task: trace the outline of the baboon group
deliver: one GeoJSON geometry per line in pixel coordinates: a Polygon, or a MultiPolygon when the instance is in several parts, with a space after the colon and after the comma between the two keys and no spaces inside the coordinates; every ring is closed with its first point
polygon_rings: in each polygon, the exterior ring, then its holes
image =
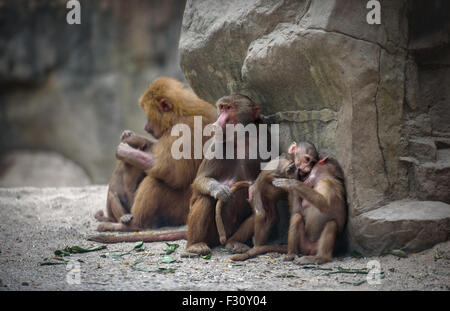
{"type": "Polygon", "coordinates": [[[260,114],[260,107],[247,96],[240,94],[227,95],[217,100],[215,107],[197,97],[194,92],[175,79],[163,77],[155,80],[140,98],[139,104],[148,118],[144,129],[154,137],[142,137],[126,129],[122,134],[115,153],[117,162],[108,186],[106,213],[101,209],[94,215],[99,222],[98,231],[125,231],[134,232],[162,226],[175,226],[187,224],[187,231],[177,231],[160,234],[145,233],[129,235],[102,234],[91,237],[90,240],[106,243],[133,241],[164,241],[182,239],[187,239],[185,253],[192,255],[205,255],[211,253],[211,248],[223,244],[232,255],[231,260],[244,260],[268,252],[284,253],[284,260],[292,260],[298,264],[321,264],[331,261],[338,237],[343,233],[347,214],[343,171],[336,159],[318,153],[314,144],[307,142],[292,142],[287,151],[269,162],[270,169],[261,169],[262,159],[250,157],[248,151],[253,137],[244,137],[244,152],[232,135],[224,135],[229,126],[240,124],[244,125],[265,123],[260,114]],[[192,156],[175,159],[172,154],[174,142],[179,138],[172,135],[172,128],[178,124],[186,124],[194,136],[194,117],[201,117],[203,130],[208,124],[221,130],[219,135],[202,136],[202,145],[208,150],[220,148],[226,152],[227,158],[203,157],[198,159],[191,150],[192,156]],[[277,203],[281,200],[287,200],[289,207],[289,223],[287,244],[269,244],[269,234],[277,222],[278,216],[277,203]]]}

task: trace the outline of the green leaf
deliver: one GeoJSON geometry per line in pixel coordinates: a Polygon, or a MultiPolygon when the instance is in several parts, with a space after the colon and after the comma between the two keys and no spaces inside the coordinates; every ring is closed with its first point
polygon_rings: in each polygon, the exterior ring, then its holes
{"type": "Polygon", "coordinates": [[[96,251],[104,249],[106,249],[106,245],[97,245],[99,246],[95,246],[84,248],[77,246],[72,246],[70,249],[71,252],[74,253],[84,253],[89,252],[96,251]]]}
{"type": "Polygon", "coordinates": [[[176,269],[174,268],[170,268],[160,267],[156,270],[152,270],[145,267],[138,266],[138,264],[142,263],[144,261],[142,260],[138,260],[131,265],[130,264],[130,268],[137,271],[153,273],[162,273],[160,274],[174,273],[176,269]]]}
{"type": "Polygon", "coordinates": [[[109,252],[108,257],[116,260],[121,260],[123,259],[122,256],[130,254],[130,252],[121,253],[117,253],[118,252],[114,253],[110,253],[109,252]]]}
{"type": "Polygon", "coordinates": [[[62,249],[60,250],[55,250],[54,252],[55,256],[59,256],[57,257],[64,256],[70,256],[70,252],[65,250],[66,249],[62,249]]]}
{"type": "Polygon", "coordinates": [[[142,241],[138,241],[140,242],[136,242],[134,246],[134,249],[138,251],[143,251],[145,249],[144,244],[144,242],[142,241]]]}
{"type": "Polygon", "coordinates": [[[303,269],[320,270],[331,271],[334,269],[330,268],[326,268],[316,265],[301,265],[303,266],[299,266],[303,269]]]}
{"type": "Polygon", "coordinates": [[[174,257],[168,256],[164,256],[161,261],[164,263],[171,263],[176,262],[176,259],[172,258],[174,257]]]}
{"type": "Polygon", "coordinates": [[[63,261],[45,261],[38,263],[42,266],[47,265],[57,265],[66,264],[70,262],[65,260],[63,261]]]}
{"type": "Polygon", "coordinates": [[[364,283],[366,282],[366,280],[362,280],[360,281],[355,282],[341,281],[338,283],[343,284],[349,284],[355,286],[359,286],[364,283]]]}
{"type": "Polygon", "coordinates": [[[56,256],[70,256],[71,253],[83,253],[101,250],[106,248],[106,245],[97,245],[99,246],[95,246],[84,248],[78,246],[74,246],[70,247],[68,246],[63,249],[53,251],[56,256]]]}
{"type": "Polygon", "coordinates": [[[154,272],[154,270],[151,270],[145,267],[141,267],[137,265],[143,262],[143,260],[136,260],[131,266],[130,264],[130,268],[137,271],[146,272],[154,272]]]}
{"type": "Polygon", "coordinates": [[[361,269],[355,268],[353,269],[349,268],[349,269],[338,266],[338,267],[335,268],[338,270],[331,271],[324,274],[322,275],[327,276],[328,276],[332,274],[336,274],[340,273],[345,274],[368,274],[369,272],[370,271],[366,268],[359,268],[361,269]]]}
{"type": "Polygon", "coordinates": [[[169,268],[159,267],[158,270],[154,270],[153,272],[162,273],[160,274],[174,273],[176,269],[174,268],[169,268]]]}
{"type": "Polygon", "coordinates": [[[173,243],[167,243],[166,241],[166,245],[168,246],[166,250],[165,251],[166,255],[168,255],[174,252],[179,246],[179,244],[173,243]]]}
{"type": "Polygon", "coordinates": [[[212,254],[210,253],[208,254],[200,257],[206,260],[212,259],[211,258],[212,254]]]}

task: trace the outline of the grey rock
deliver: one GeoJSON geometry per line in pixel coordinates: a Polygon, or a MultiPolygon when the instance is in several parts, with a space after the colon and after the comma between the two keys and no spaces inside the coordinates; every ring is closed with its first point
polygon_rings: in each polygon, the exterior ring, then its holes
{"type": "MultiPolygon", "coordinates": [[[[448,202],[449,173],[439,156],[444,157],[449,147],[446,143],[437,143],[437,138],[450,138],[449,121],[449,45],[448,35],[441,29],[448,29],[448,15],[441,12],[450,10],[448,2],[435,0],[428,7],[416,1],[381,1],[382,21],[380,25],[369,25],[365,18],[368,11],[365,1],[292,1],[276,2],[255,0],[242,2],[234,1],[188,1],[185,10],[179,48],[182,70],[193,89],[201,97],[212,102],[229,93],[244,93],[256,101],[270,122],[280,124],[280,151],[285,150],[292,140],[309,140],[317,146],[320,153],[336,157],[345,171],[350,225],[355,218],[384,206],[389,202],[409,198],[421,200],[440,200],[448,202]]],[[[360,231],[349,225],[348,234],[352,247],[358,247],[360,231]]]]}
{"type": "Polygon", "coordinates": [[[399,249],[409,252],[417,252],[431,247],[436,244],[449,239],[450,235],[450,205],[442,202],[434,201],[394,201],[385,206],[381,207],[377,209],[360,215],[354,218],[351,225],[357,237],[357,242],[361,247],[361,251],[367,254],[380,254],[385,250],[399,249]]]}
{"type": "Polygon", "coordinates": [[[408,147],[408,151],[410,154],[414,154],[417,159],[423,161],[435,161],[437,157],[437,149],[436,145],[434,141],[428,137],[424,138],[423,136],[419,138],[414,138],[410,139],[408,147]]]}
{"type": "Polygon", "coordinates": [[[412,171],[413,176],[412,185],[412,190],[415,194],[417,198],[424,200],[439,200],[450,204],[450,149],[445,149],[443,150],[438,150],[437,156],[438,160],[435,162],[426,162],[413,164],[412,171]]]}

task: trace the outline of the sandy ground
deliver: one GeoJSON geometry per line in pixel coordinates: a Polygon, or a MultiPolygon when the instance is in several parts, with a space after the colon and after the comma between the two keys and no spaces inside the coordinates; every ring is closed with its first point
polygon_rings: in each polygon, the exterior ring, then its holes
{"type": "Polygon", "coordinates": [[[94,234],[97,223],[93,216],[96,211],[105,206],[106,186],[89,186],[77,188],[24,188],[0,189],[1,244],[0,249],[0,290],[205,290],[209,291],[234,290],[264,290],[285,291],[308,290],[450,290],[450,241],[437,245],[431,249],[402,258],[391,255],[367,258],[341,257],[319,268],[306,269],[289,262],[284,262],[278,254],[270,254],[243,262],[231,262],[229,253],[222,247],[215,248],[210,259],[181,257],[186,241],[174,241],[180,247],[167,257],[165,250],[168,246],[164,243],[145,243],[143,252],[134,250],[134,243],[109,244],[106,249],[63,257],[70,263],[62,265],[39,265],[44,261],[56,261],[54,251],[69,246],[87,247],[99,244],[86,241],[87,237],[94,234]],[[378,275],[376,269],[372,269],[369,275],[379,279],[379,284],[369,284],[366,274],[344,272],[338,268],[353,269],[365,269],[371,260],[379,262],[382,273],[378,275]]]}

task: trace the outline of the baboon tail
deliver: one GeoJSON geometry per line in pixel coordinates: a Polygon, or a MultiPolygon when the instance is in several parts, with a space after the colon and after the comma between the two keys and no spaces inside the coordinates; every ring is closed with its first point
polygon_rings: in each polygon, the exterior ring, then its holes
{"type": "Polygon", "coordinates": [[[112,234],[108,235],[99,235],[93,236],[88,238],[89,241],[93,241],[103,243],[109,243],[132,242],[137,242],[141,241],[146,242],[153,242],[170,241],[186,239],[187,231],[176,231],[174,232],[154,233],[128,234],[116,235],[112,234]]]}
{"type": "Polygon", "coordinates": [[[246,252],[245,253],[233,255],[230,260],[237,261],[242,261],[259,256],[260,255],[265,254],[271,252],[283,253],[287,253],[287,245],[264,245],[260,246],[257,246],[252,248],[246,252]]]}

